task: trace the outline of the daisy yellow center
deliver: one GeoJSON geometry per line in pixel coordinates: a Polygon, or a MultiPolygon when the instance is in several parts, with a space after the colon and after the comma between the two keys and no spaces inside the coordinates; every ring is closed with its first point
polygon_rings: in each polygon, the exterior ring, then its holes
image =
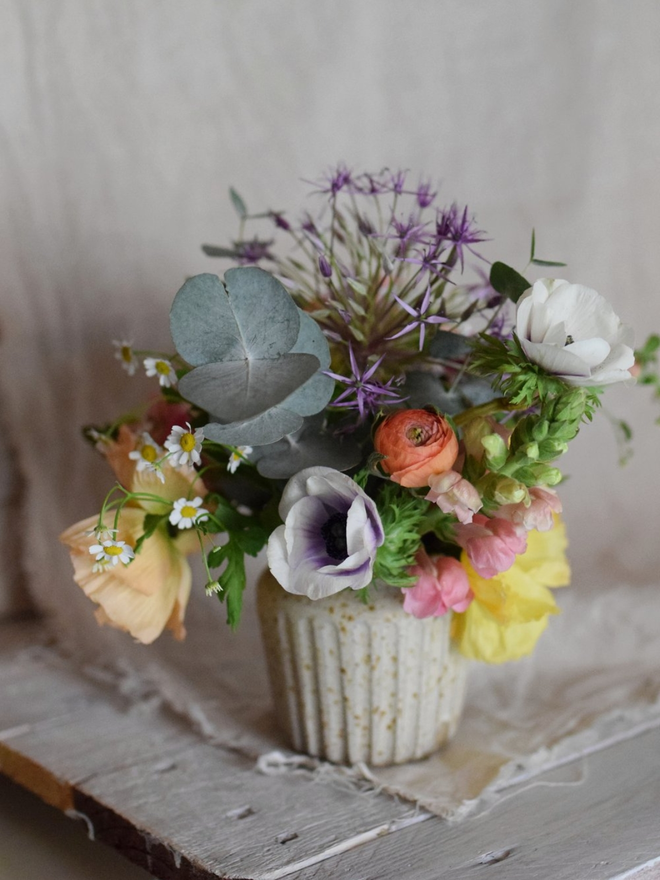
{"type": "Polygon", "coordinates": [[[181,509],[181,513],[182,517],[187,518],[194,518],[198,512],[196,508],[191,505],[184,505],[181,509]]]}
{"type": "Polygon", "coordinates": [[[130,347],[125,345],[121,349],[121,355],[122,359],[126,362],[132,362],[132,351],[130,347]]]}
{"type": "Polygon", "coordinates": [[[123,548],[119,546],[114,545],[109,547],[105,548],[106,555],[111,556],[118,556],[122,554],[123,548]]]}
{"type": "Polygon", "coordinates": [[[150,463],[155,461],[157,458],[157,451],[154,446],[150,445],[144,445],[141,450],[141,455],[143,459],[150,463]]]}
{"type": "Polygon", "coordinates": [[[170,371],[170,365],[165,361],[157,361],[155,365],[156,372],[162,375],[168,375],[170,371]]]}
{"type": "Polygon", "coordinates": [[[179,440],[181,449],[185,452],[189,452],[193,450],[196,443],[194,435],[189,432],[185,432],[181,437],[180,442],[179,440]]]}

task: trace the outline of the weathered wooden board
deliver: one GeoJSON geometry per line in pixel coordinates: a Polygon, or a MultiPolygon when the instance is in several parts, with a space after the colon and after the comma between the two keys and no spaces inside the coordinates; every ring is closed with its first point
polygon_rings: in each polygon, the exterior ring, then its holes
{"type": "Polygon", "coordinates": [[[224,877],[260,880],[345,878],[349,880],[468,880],[488,875],[489,880],[619,880],[635,876],[648,880],[660,873],[660,729],[654,729],[508,791],[506,798],[484,813],[454,826],[389,798],[319,778],[310,773],[263,776],[242,756],[205,744],[152,701],[132,709],[114,692],[81,677],[71,665],[34,646],[41,632],[34,624],[0,625],[0,771],[93,829],[95,838],[109,844],[158,877],[203,880],[224,877]]]}
{"type": "MultiPolygon", "coordinates": [[[[85,818],[98,840],[109,843],[157,876],[167,878],[262,877],[328,849],[359,832],[386,831],[389,823],[410,818],[411,806],[372,792],[357,792],[353,785],[322,782],[308,773],[270,776],[255,772],[253,761],[204,743],[152,703],[131,709],[115,694],[78,676],[68,664],[49,661],[38,648],[16,652],[18,625],[0,626],[0,771],[60,809],[85,818]]],[[[35,639],[35,629],[22,627],[27,645],[35,639]]]]}

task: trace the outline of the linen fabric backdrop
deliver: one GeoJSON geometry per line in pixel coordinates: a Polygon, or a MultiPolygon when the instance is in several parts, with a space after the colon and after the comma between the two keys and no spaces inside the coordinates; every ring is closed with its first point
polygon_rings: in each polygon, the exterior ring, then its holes
{"type": "MultiPolygon", "coordinates": [[[[170,349],[167,308],[184,277],[201,271],[222,273],[228,265],[203,256],[200,243],[226,243],[238,227],[227,193],[233,184],[252,208],[302,209],[308,196],[304,182],[342,159],[354,170],[403,167],[441,182],[440,201],[467,203],[492,240],[481,248],[484,256],[524,269],[534,226],[538,256],[567,262],[559,275],[595,287],[636,330],[638,342],[660,325],[660,301],[655,277],[660,226],[660,6],[652,0],[487,0],[327,0],[322,4],[296,0],[198,0],[194,5],[173,0],[0,0],[2,224],[0,238],[0,414],[3,583],[0,587],[0,611],[13,610],[27,596],[45,614],[61,648],[82,664],[111,667],[138,688],[154,687],[203,734],[256,755],[281,745],[268,711],[263,667],[250,597],[244,625],[236,636],[225,628],[223,607],[205,596],[199,571],[188,612],[188,640],[180,645],[167,634],[147,649],[114,630],[96,628],[92,606],[72,580],[70,561],[56,537],[67,525],[97,512],[111,481],[110,471],[80,438],[80,425],[106,422],[146,398],[154,380],[127,377],[113,359],[111,340],[127,337],[143,348],[170,349]]],[[[622,469],[609,416],[600,412],[560,464],[571,477],[561,489],[574,574],[572,590],[558,593],[566,613],[551,621],[534,658],[503,668],[474,668],[466,718],[454,745],[428,765],[379,772],[378,781],[443,813],[454,811],[488,786],[498,788],[514,757],[531,767],[571,742],[575,748],[617,726],[652,719],[660,686],[658,518],[660,407],[646,388],[614,388],[604,396],[608,412],[631,423],[635,433],[635,458],[622,469]]]]}

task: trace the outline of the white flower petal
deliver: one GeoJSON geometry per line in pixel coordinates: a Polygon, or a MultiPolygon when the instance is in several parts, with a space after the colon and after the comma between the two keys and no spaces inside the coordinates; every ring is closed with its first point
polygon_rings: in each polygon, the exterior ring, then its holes
{"type": "Polygon", "coordinates": [[[611,348],[608,342],[601,338],[592,338],[574,342],[565,346],[565,350],[578,357],[592,369],[605,361],[610,353],[611,348]]]}

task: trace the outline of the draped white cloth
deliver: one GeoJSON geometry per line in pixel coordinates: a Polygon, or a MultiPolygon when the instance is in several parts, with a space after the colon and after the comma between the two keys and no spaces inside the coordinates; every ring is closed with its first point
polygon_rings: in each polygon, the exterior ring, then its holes
{"type": "MultiPolygon", "coordinates": [[[[200,577],[189,610],[189,642],[175,645],[167,636],[147,650],[114,631],[97,629],[89,602],[72,582],[70,563],[55,537],[65,526],[97,511],[111,478],[79,438],[80,424],[109,421],[141,400],[151,386],[145,378],[127,379],[112,359],[110,340],[127,336],[146,348],[168,347],[167,307],[185,275],[225,268],[200,254],[200,242],[226,243],[237,229],[226,191],[234,184],[252,208],[302,208],[308,179],[341,158],[356,169],[402,166],[442,180],[442,199],[466,201],[492,239],[482,253],[524,269],[533,226],[539,256],[567,261],[563,276],[598,289],[642,338],[660,323],[656,251],[660,233],[660,57],[657,51],[660,8],[653,0],[536,0],[416,0],[335,0],[321,4],[297,0],[201,0],[191,5],[172,0],[0,0],[1,173],[0,423],[20,468],[24,500],[4,502],[11,553],[20,553],[31,596],[49,618],[62,646],[83,662],[120,666],[142,680],[151,679],[206,734],[257,753],[278,743],[263,712],[265,681],[251,615],[237,636],[222,630],[222,610],[204,596],[200,577]]],[[[476,796],[511,759],[547,759],[548,749],[582,747],[588,738],[608,734],[590,727],[595,716],[615,711],[636,724],[656,697],[660,681],[658,497],[660,429],[652,424],[660,409],[646,388],[609,391],[607,409],[631,423],[637,435],[634,461],[619,470],[613,431],[603,414],[583,431],[562,465],[572,478],[562,489],[575,579],[562,619],[552,621],[535,658],[514,666],[475,669],[466,722],[452,748],[421,771],[416,767],[379,772],[387,785],[443,813],[476,796]],[[564,738],[582,729],[578,745],[564,738]]]]}

